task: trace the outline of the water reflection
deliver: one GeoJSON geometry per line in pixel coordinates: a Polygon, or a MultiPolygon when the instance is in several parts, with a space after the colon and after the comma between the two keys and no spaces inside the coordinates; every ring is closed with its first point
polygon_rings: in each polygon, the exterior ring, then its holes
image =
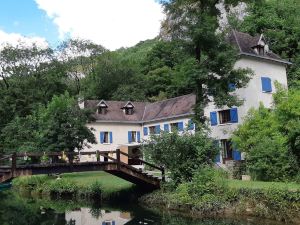
{"type": "Polygon", "coordinates": [[[21,196],[12,192],[0,192],[0,225],[10,225],[14,224],[21,225],[101,225],[143,225],[185,225],[189,224],[196,225],[284,225],[279,223],[262,221],[247,220],[217,219],[205,219],[205,220],[186,218],[181,216],[176,216],[168,212],[146,210],[136,204],[130,204],[122,205],[118,202],[116,206],[112,204],[106,205],[99,205],[99,203],[90,204],[86,202],[79,202],[58,200],[54,201],[45,199],[30,198],[21,196]]]}

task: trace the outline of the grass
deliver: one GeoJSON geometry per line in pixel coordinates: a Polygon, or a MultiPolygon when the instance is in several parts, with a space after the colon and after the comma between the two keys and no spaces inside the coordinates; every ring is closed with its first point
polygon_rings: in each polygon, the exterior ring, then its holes
{"type": "Polygon", "coordinates": [[[275,189],[273,188],[284,190],[296,191],[300,191],[300,184],[296,183],[288,182],[290,183],[278,182],[269,182],[255,181],[251,181],[233,180],[228,180],[228,184],[230,188],[240,189],[243,188],[260,189],[264,190],[269,189],[275,189]]]}
{"type": "Polygon", "coordinates": [[[132,188],[133,184],[122,179],[105,172],[101,171],[99,172],[87,172],[77,173],[63,174],[62,176],[63,180],[64,178],[68,180],[72,181],[81,186],[86,186],[86,187],[93,183],[97,182],[100,183],[101,187],[102,187],[104,192],[109,193],[117,192],[122,190],[132,188]]]}

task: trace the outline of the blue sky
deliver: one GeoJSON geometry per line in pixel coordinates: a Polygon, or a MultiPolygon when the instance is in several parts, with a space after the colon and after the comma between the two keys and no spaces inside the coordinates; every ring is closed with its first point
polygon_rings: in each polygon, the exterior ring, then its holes
{"type": "Polygon", "coordinates": [[[40,36],[45,38],[51,45],[55,45],[59,42],[58,35],[59,35],[57,27],[47,15],[45,11],[38,9],[37,3],[33,0],[0,0],[0,30],[1,30],[7,33],[19,33],[25,36],[29,37],[40,36]]]}
{"type": "Polygon", "coordinates": [[[36,37],[45,38],[51,46],[55,46],[61,41],[67,37],[89,39],[110,49],[115,49],[124,46],[131,46],[142,40],[153,38],[158,34],[160,22],[163,16],[160,5],[156,2],[159,0],[0,0],[0,31],[6,34],[9,38],[11,34],[18,34],[32,38],[36,37]],[[117,5],[121,6],[118,8],[114,7],[117,5]]]}

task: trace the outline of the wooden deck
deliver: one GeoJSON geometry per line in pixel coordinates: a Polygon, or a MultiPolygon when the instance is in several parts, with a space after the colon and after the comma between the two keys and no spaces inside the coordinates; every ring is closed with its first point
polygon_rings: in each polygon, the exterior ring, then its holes
{"type": "Polygon", "coordinates": [[[29,164],[19,164],[17,159],[26,157],[37,158],[44,156],[46,154],[15,153],[0,159],[0,161],[5,162],[10,165],[4,165],[0,166],[0,183],[6,182],[16,177],[22,176],[44,174],[56,174],[93,171],[104,171],[147,189],[155,189],[160,188],[161,181],[164,181],[164,169],[144,161],[140,160],[143,164],[161,171],[162,175],[161,178],[155,177],[141,170],[122,162],[121,157],[130,157],[126,154],[117,149],[116,151],[100,152],[92,152],[80,153],[83,154],[94,154],[102,156],[103,160],[101,162],[99,156],[96,162],[77,162],[73,160],[79,153],[73,153],[65,154],[60,152],[58,153],[50,153],[46,155],[53,162],[29,164]],[[66,154],[69,160],[66,162],[55,162],[58,157],[62,157],[66,154]],[[116,155],[114,157],[108,156],[108,154],[116,155]]]}

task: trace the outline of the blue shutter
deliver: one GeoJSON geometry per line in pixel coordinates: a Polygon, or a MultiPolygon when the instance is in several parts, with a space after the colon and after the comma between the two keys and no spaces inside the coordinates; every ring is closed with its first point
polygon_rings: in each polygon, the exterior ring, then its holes
{"type": "Polygon", "coordinates": [[[104,132],[100,132],[100,143],[103,144],[104,142],[103,143],[104,139],[104,132]]]}
{"type": "Polygon", "coordinates": [[[156,125],[155,128],[155,134],[160,134],[160,125],[156,125]]]}
{"type": "Polygon", "coordinates": [[[238,123],[238,112],[237,108],[231,108],[230,111],[230,115],[231,121],[229,122],[234,123],[238,123]]]}
{"type": "Polygon", "coordinates": [[[132,138],[131,131],[128,131],[128,143],[131,143],[132,142],[132,138]]]}
{"type": "Polygon", "coordinates": [[[189,120],[188,125],[188,130],[194,130],[195,129],[195,125],[192,120],[189,120]]]}
{"type": "Polygon", "coordinates": [[[110,133],[110,142],[112,145],[113,141],[113,136],[111,131],[110,133]]]}
{"type": "Polygon", "coordinates": [[[137,139],[139,143],[140,141],[140,131],[137,131],[137,139]]]}
{"type": "Polygon", "coordinates": [[[145,127],[143,129],[144,136],[147,136],[148,134],[148,129],[149,128],[145,127]]]}
{"type": "Polygon", "coordinates": [[[115,221],[112,221],[112,225],[115,225],[115,221]]]}
{"type": "Polygon", "coordinates": [[[272,83],[270,78],[266,77],[261,77],[262,87],[262,91],[265,92],[272,92],[272,83]]]}
{"type": "Polygon", "coordinates": [[[106,222],[102,222],[102,225],[106,225],[106,222]]]}
{"type": "Polygon", "coordinates": [[[217,117],[217,112],[210,112],[210,116],[211,126],[216,126],[218,124],[217,117]]]}
{"type": "Polygon", "coordinates": [[[221,162],[221,158],[220,154],[218,154],[215,159],[216,164],[217,163],[220,163],[221,162]]]}
{"type": "Polygon", "coordinates": [[[237,150],[233,150],[233,159],[239,161],[241,160],[241,152],[237,150]]]}
{"type": "Polygon", "coordinates": [[[164,130],[165,132],[169,132],[169,124],[164,124],[164,130]]]}
{"type": "Polygon", "coordinates": [[[228,86],[229,91],[235,91],[236,89],[236,85],[233,83],[229,83],[228,86]]]}
{"type": "Polygon", "coordinates": [[[178,122],[178,131],[183,131],[184,129],[184,127],[183,122],[178,122]]]}

